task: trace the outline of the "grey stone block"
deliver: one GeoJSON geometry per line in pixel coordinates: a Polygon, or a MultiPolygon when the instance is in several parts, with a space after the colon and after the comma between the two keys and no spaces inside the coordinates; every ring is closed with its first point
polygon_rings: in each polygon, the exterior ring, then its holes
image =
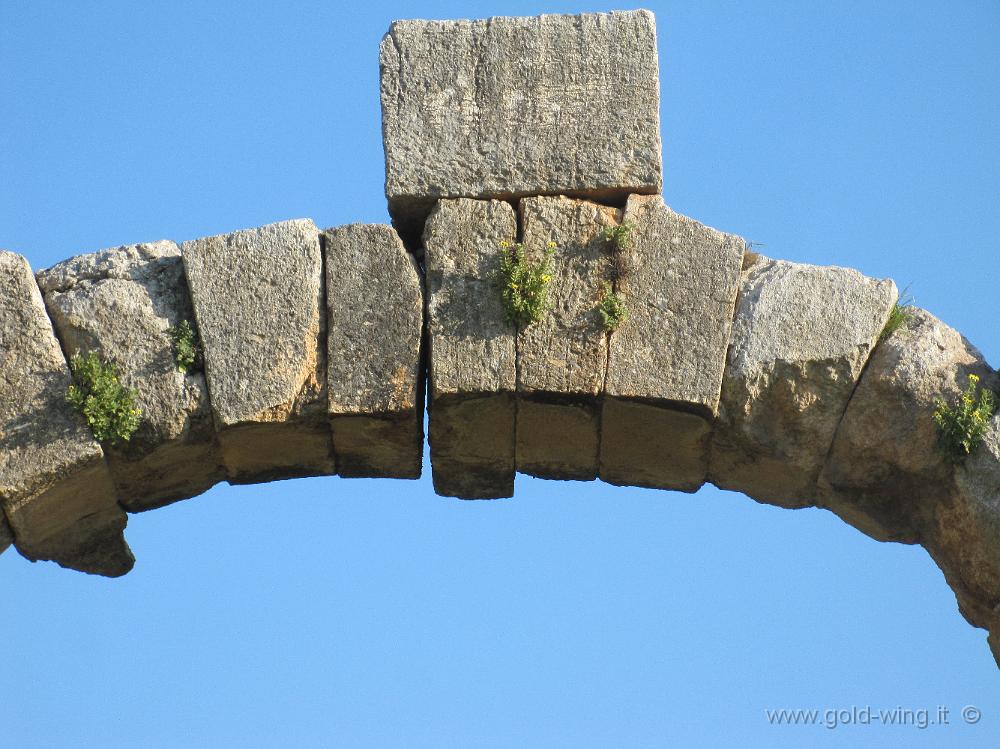
{"type": "Polygon", "coordinates": [[[507,321],[494,275],[502,242],[512,242],[517,237],[515,211],[506,202],[460,199],[439,201],[427,222],[424,234],[429,352],[429,435],[435,491],[440,494],[471,499],[512,496],[514,473],[516,363],[515,330],[507,321]]]}
{"type": "Polygon", "coordinates": [[[128,519],[116,500],[114,487],[100,445],[93,439],[83,419],[65,401],[72,377],[45,311],[43,300],[27,260],[13,253],[0,251],[0,501],[21,553],[30,560],[52,560],[65,567],[104,576],[121,576],[131,569],[135,561],[122,533],[128,519]]]}
{"type": "Polygon", "coordinates": [[[600,477],[608,482],[694,492],[704,483],[707,469],[707,442],[711,422],[717,413],[727,349],[743,259],[745,243],[740,237],[715,230],[670,210],[659,196],[634,196],[629,199],[623,221],[632,227],[627,247],[622,250],[616,286],[628,309],[628,319],[610,335],[609,356],[602,420],[600,477]]]}
{"type": "Polygon", "coordinates": [[[245,483],[333,473],[335,469],[327,414],[325,325],[322,258],[318,230],[310,220],[294,220],[182,243],[182,255],[204,351],[205,372],[218,436],[230,483],[245,483]]]}
{"type": "Polygon", "coordinates": [[[383,132],[386,160],[386,192],[393,221],[405,236],[417,236],[436,199],[463,197],[512,199],[525,196],[562,194],[622,204],[630,193],[658,194],[662,186],[657,47],[654,15],[646,10],[592,14],[494,18],[474,21],[396,21],[382,42],[380,55],[383,132]]]}
{"type": "Polygon", "coordinates": [[[328,403],[338,474],[347,477],[419,478],[421,469],[423,438],[423,370],[421,348],[423,325],[423,283],[417,265],[394,230],[388,226],[353,224],[324,232],[328,326],[328,403]]]}
{"type": "Polygon", "coordinates": [[[754,256],[746,269],[735,319],[722,393],[722,405],[713,438],[710,479],[719,487],[743,492],[757,500],[789,507],[809,506],[817,497],[816,482],[859,377],[898,297],[894,282],[871,279],[852,269],[797,264],[754,256]]]}
{"type": "Polygon", "coordinates": [[[14,542],[13,532],[10,527],[5,516],[0,511],[0,554],[7,550],[14,542]]]}
{"type": "Polygon", "coordinates": [[[598,309],[608,277],[609,256],[603,228],[617,224],[621,211],[590,202],[560,197],[538,197],[521,200],[520,207],[525,256],[534,263],[543,261],[549,242],[553,243],[552,276],[548,290],[549,309],[540,321],[519,331],[517,341],[518,400],[516,462],[518,471],[544,478],[590,480],[598,476],[599,399],[604,387],[608,346],[607,338],[598,309]]]}
{"type": "Polygon", "coordinates": [[[72,258],[36,275],[59,340],[68,354],[96,351],[118,366],[123,384],[137,391],[137,404],[143,414],[141,426],[128,442],[104,447],[122,506],[131,511],[147,510],[199,494],[226,478],[212,420],[205,378],[200,371],[179,372],[168,329],[184,320],[195,323],[179,248],[173,242],[163,241],[116,248],[72,258]]]}

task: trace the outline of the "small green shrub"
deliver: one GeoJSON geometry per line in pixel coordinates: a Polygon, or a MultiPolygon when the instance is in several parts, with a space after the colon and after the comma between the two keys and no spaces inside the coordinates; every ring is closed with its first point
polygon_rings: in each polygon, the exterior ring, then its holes
{"type": "Polygon", "coordinates": [[[891,311],[888,319],[879,337],[879,342],[883,342],[902,326],[912,315],[913,300],[904,289],[904,293],[896,303],[891,311]]]}
{"type": "Polygon", "coordinates": [[[618,328],[624,321],[628,319],[628,311],[623,298],[612,290],[610,284],[604,283],[604,294],[598,308],[604,327],[607,331],[612,332],[618,328]]]}
{"type": "Polygon", "coordinates": [[[979,387],[980,377],[969,374],[968,379],[968,388],[961,394],[955,406],[950,406],[941,399],[937,399],[933,417],[938,427],[942,447],[954,461],[960,461],[970,454],[981,444],[990,420],[996,409],[996,397],[991,390],[979,387]]]}
{"type": "Polygon", "coordinates": [[[604,239],[610,243],[617,252],[624,252],[628,247],[631,241],[631,234],[633,230],[633,225],[627,222],[620,223],[622,224],[605,226],[602,233],[604,239]]]}
{"type": "Polygon", "coordinates": [[[69,360],[74,382],[68,389],[66,399],[83,416],[93,435],[99,442],[110,442],[114,444],[129,440],[140,424],[141,411],[136,407],[136,391],[125,387],[121,384],[117,367],[98,356],[97,352],[91,351],[84,355],[77,353],[69,360]]]}
{"type": "Polygon", "coordinates": [[[546,247],[544,258],[538,262],[532,262],[526,258],[523,244],[502,242],[497,277],[508,322],[520,328],[539,322],[549,308],[548,297],[548,287],[552,279],[552,261],[555,251],[555,243],[550,241],[546,247]]]}
{"type": "Polygon", "coordinates": [[[173,342],[174,358],[177,368],[180,372],[185,373],[195,368],[200,368],[202,351],[200,342],[196,331],[188,320],[182,320],[178,325],[168,328],[167,332],[173,342]]]}

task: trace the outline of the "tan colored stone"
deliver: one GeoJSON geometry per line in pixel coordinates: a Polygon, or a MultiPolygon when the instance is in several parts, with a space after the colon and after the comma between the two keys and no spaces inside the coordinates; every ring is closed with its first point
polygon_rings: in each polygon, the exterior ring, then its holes
{"type": "Polygon", "coordinates": [[[324,232],[326,267],[328,334],[328,409],[331,422],[338,474],[348,477],[419,478],[421,470],[423,442],[423,368],[421,360],[421,343],[423,327],[423,283],[415,261],[391,226],[353,224],[324,232]]]}
{"type": "Polygon", "coordinates": [[[720,412],[713,436],[709,474],[716,487],[744,492],[756,500],[788,507],[810,506],[817,498],[816,483],[856,384],[898,296],[894,282],[869,279],[855,270],[775,261],[757,255],[746,270],[734,323],[723,387],[720,412]]]}
{"type": "Polygon", "coordinates": [[[322,256],[318,230],[310,220],[294,220],[183,243],[182,255],[204,351],[205,371],[216,428],[229,483],[248,483],[335,473],[331,434],[327,417],[325,327],[322,256]]]}
{"type": "Polygon", "coordinates": [[[630,193],[658,193],[662,186],[658,69],[655,18],[648,10],[594,14],[560,15],[468,21],[396,21],[382,42],[380,54],[382,116],[386,164],[386,192],[393,221],[404,235],[417,237],[436,200],[461,197],[513,199],[526,196],[566,194],[621,204],[630,193]]]}
{"type": "Polygon", "coordinates": [[[65,350],[71,354],[93,351],[117,365],[124,385],[135,390],[142,415],[141,426],[128,442],[104,447],[122,505],[130,511],[146,510],[200,494],[226,477],[215,436],[204,376],[197,369],[182,374],[175,364],[173,343],[167,330],[185,320],[195,325],[179,248],[173,242],[163,241],[115,248],[73,258],[39,273],[37,277],[57,334],[65,350]]]}
{"type": "Polygon", "coordinates": [[[960,334],[925,311],[911,306],[904,324],[876,348],[852,396],[838,428],[819,483],[820,495],[819,503],[875,539],[916,543],[931,523],[932,507],[951,493],[953,467],[939,447],[938,431],[933,418],[937,398],[953,401],[965,389],[969,373],[980,376],[987,387],[994,376],[980,353],[960,334]]]}
{"type": "Polygon", "coordinates": [[[429,437],[435,490],[440,494],[472,499],[512,496],[514,473],[514,417],[516,380],[515,331],[507,321],[494,276],[502,241],[511,242],[517,237],[514,210],[504,201],[440,200],[427,222],[424,234],[429,352],[429,437]]]}
{"type": "Polygon", "coordinates": [[[670,210],[659,196],[631,196],[623,220],[632,227],[629,244],[624,251],[616,287],[630,315],[610,337],[609,358],[602,419],[601,478],[611,483],[694,491],[704,482],[707,468],[707,434],[717,409],[745,245],[740,237],[720,232],[670,210]]]}
{"type": "Polygon", "coordinates": [[[127,517],[117,503],[113,484],[99,444],[93,439],[81,417],[65,402],[71,379],[70,372],[45,311],[42,297],[26,259],[13,253],[0,251],[0,501],[21,553],[30,560],[52,560],[65,567],[104,576],[121,576],[131,569],[135,561],[123,535],[127,517]]]}
{"type": "Polygon", "coordinates": [[[540,321],[518,332],[517,343],[518,406],[516,463],[518,471],[544,478],[587,480],[596,479],[598,467],[599,398],[602,392],[607,364],[607,339],[598,310],[608,275],[607,243],[602,236],[603,228],[617,224],[621,211],[590,202],[562,197],[539,197],[523,199],[520,206],[525,256],[532,262],[543,262],[550,242],[554,244],[551,261],[552,277],[547,291],[550,308],[540,321]],[[572,453],[566,449],[569,441],[577,441],[583,452],[572,453]]]}

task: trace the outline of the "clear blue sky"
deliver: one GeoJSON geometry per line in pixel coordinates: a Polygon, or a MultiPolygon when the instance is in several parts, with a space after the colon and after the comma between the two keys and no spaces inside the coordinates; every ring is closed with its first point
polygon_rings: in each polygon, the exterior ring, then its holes
{"type": "MultiPolygon", "coordinates": [[[[939,571],[920,548],[875,543],[821,510],[780,510],[707,487],[695,495],[518,479],[516,500],[473,503],[435,497],[428,477],[418,482],[311,479],[252,487],[220,486],[199,498],[130,519],[127,535],[139,560],[129,577],[109,581],[25,561],[12,551],[0,557],[0,747],[341,746],[345,747],[1000,746],[1000,680],[981,631],[965,624],[939,571]],[[951,709],[949,727],[783,727],[768,725],[765,709],[938,709],[951,709]],[[982,708],[980,724],[964,726],[958,712],[968,704],[982,708]]],[[[108,246],[165,238],[181,240],[294,217],[312,217],[320,226],[385,221],[376,49],[391,20],[613,9],[601,2],[423,2],[371,3],[52,2],[0,0],[0,246],[24,253],[36,268],[108,246]]],[[[800,261],[851,266],[909,287],[920,304],[965,333],[996,366],[1000,361],[996,290],[1000,263],[1000,4],[992,0],[949,2],[650,2],[659,26],[666,201],[681,212],[763,244],[765,254],[800,261]]]]}

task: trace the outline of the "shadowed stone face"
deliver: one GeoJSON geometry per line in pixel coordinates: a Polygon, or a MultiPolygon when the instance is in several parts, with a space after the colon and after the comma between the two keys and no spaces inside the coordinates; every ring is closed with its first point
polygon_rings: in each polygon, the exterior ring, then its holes
{"type": "Polygon", "coordinates": [[[126,444],[105,447],[110,467],[124,508],[134,511],[150,509],[199,494],[225,478],[212,421],[205,378],[200,371],[180,372],[175,362],[173,342],[167,330],[185,320],[195,325],[179,248],[173,242],[163,241],[117,248],[72,258],[38,274],[38,280],[57,333],[67,353],[95,351],[118,367],[123,385],[135,390],[142,415],[141,427],[126,444]]]}
{"type": "Polygon", "coordinates": [[[349,477],[419,478],[421,469],[423,432],[423,375],[420,355],[423,324],[423,284],[417,265],[391,226],[353,224],[324,232],[328,327],[328,410],[333,432],[338,474],[349,477]]]}
{"type": "Polygon", "coordinates": [[[26,259],[13,253],[0,251],[0,499],[21,553],[30,560],[52,560],[65,567],[108,576],[124,575],[135,562],[123,536],[127,516],[117,503],[114,488],[99,444],[94,440],[81,417],[65,401],[72,377],[45,311],[42,298],[26,259]]]}
{"type": "Polygon", "coordinates": [[[621,251],[625,260],[616,287],[628,308],[629,318],[611,335],[602,422],[601,479],[613,483],[696,491],[705,480],[710,421],[716,414],[745,244],[740,237],[719,232],[671,210],[659,196],[634,196],[629,199],[623,221],[632,228],[626,246],[621,251]]]}
{"type": "Polygon", "coordinates": [[[719,418],[712,445],[710,480],[721,488],[739,490],[758,500],[793,507],[809,506],[816,497],[816,483],[851,395],[898,296],[894,282],[869,279],[853,269],[813,266],[749,256],[733,327],[719,418]]]}
{"type": "Polygon", "coordinates": [[[472,499],[511,496],[513,492],[516,376],[515,329],[508,323],[493,274],[496,269],[502,242],[514,242],[517,228],[514,210],[505,202],[461,199],[440,201],[429,218],[424,233],[426,267],[427,321],[430,351],[430,405],[429,434],[435,491],[440,494],[472,499]]]}
{"type": "Polygon", "coordinates": [[[658,71],[654,15],[646,11],[548,16],[526,18],[503,17],[476,21],[396,21],[382,42],[380,58],[383,129],[386,163],[386,193],[394,222],[406,236],[419,236],[420,226],[437,199],[458,197],[495,198],[563,194],[622,203],[630,193],[658,193],[662,187],[658,71]]]}
{"type": "Polygon", "coordinates": [[[292,220],[234,233],[190,241],[182,244],[182,255],[204,351],[205,368],[213,414],[230,483],[243,483],[312,475],[333,474],[334,468],[326,402],[325,347],[322,258],[318,231],[311,220],[292,220]]]}

